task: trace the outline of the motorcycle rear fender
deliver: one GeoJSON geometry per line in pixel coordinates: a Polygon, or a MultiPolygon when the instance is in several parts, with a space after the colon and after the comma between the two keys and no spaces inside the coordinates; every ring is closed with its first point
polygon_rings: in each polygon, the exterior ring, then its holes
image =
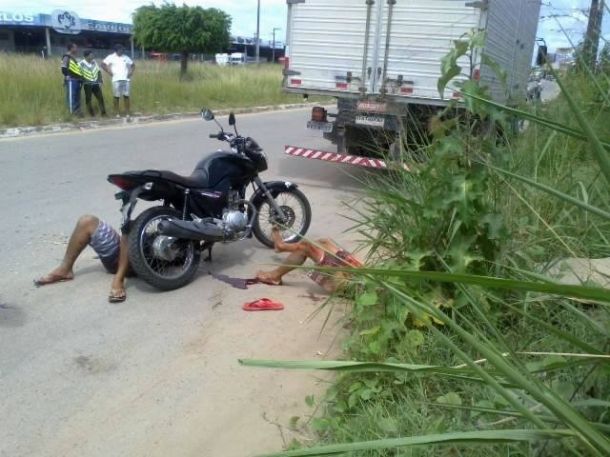
{"type": "MultiPolygon", "coordinates": [[[[298,188],[297,184],[287,181],[272,181],[270,182],[265,182],[264,185],[269,192],[274,199],[282,191],[294,189],[298,188]]],[[[262,205],[266,198],[265,192],[259,187],[252,196],[250,200],[253,205],[258,209],[262,205]]]]}
{"type": "Polygon", "coordinates": [[[128,233],[132,213],[137,203],[139,196],[150,189],[149,185],[145,185],[139,186],[129,191],[121,191],[114,195],[117,200],[122,200],[122,206],[121,211],[122,215],[121,228],[121,233],[128,233]]]}

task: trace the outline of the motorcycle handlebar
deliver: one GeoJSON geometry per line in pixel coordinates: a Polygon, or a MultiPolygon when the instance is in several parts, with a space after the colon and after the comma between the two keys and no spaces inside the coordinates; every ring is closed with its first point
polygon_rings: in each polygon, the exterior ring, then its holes
{"type": "Polygon", "coordinates": [[[235,147],[239,149],[241,143],[241,149],[245,149],[248,147],[260,150],[260,146],[251,138],[246,138],[225,133],[226,132],[220,132],[218,133],[213,133],[209,134],[209,138],[214,139],[221,141],[226,141],[230,143],[231,147],[235,147]]]}

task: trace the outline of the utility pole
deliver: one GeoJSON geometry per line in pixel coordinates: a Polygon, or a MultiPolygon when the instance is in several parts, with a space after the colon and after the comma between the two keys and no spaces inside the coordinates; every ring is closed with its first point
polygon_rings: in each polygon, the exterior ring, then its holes
{"type": "Polygon", "coordinates": [[[591,0],[591,4],[586,34],[583,46],[583,57],[590,68],[593,69],[597,60],[603,17],[604,7],[605,9],[604,0],[591,0]]]}
{"type": "Polygon", "coordinates": [[[260,63],[260,3],[261,5],[260,0],[257,0],[257,21],[256,42],[256,64],[260,63]]]}
{"type": "Polygon", "coordinates": [[[274,29],[273,27],[273,35],[272,54],[272,63],[275,63],[275,59],[276,41],[276,31],[278,31],[282,29],[280,28],[275,27],[274,29]]]}

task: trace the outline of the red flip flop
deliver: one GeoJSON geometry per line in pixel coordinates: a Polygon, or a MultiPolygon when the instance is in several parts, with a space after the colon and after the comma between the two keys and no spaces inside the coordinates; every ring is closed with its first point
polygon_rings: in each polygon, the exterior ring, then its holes
{"type": "Polygon", "coordinates": [[[263,298],[250,302],[244,304],[242,308],[246,311],[276,311],[283,310],[284,306],[282,303],[265,298],[263,298]]]}

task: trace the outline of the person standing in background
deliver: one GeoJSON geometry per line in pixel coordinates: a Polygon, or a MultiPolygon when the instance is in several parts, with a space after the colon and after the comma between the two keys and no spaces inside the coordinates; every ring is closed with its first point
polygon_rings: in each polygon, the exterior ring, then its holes
{"type": "Polygon", "coordinates": [[[77,52],[77,46],[74,42],[67,45],[67,53],[62,57],[61,71],[64,77],[64,85],[66,93],[66,102],[69,112],[82,118],[81,106],[80,108],[82,76],[81,68],[76,60],[77,52]]]}
{"type": "Polygon", "coordinates": [[[113,95],[114,98],[113,103],[115,113],[118,118],[120,116],[119,101],[122,96],[127,117],[130,113],[130,80],[135,69],[135,65],[129,56],[124,55],[124,47],[120,44],[115,46],[115,52],[107,56],[102,63],[102,68],[112,77],[113,95]]]}
{"type": "Polygon", "coordinates": [[[92,96],[95,96],[97,100],[101,115],[106,117],[106,113],[102,90],[102,74],[98,65],[94,58],[93,52],[89,50],[84,52],[84,59],[78,64],[80,65],[83,77],[83,85],[85,96],[85,102],[88,110],[91,116],[95,116],[95,111],[92,104],[92,96]]]}

